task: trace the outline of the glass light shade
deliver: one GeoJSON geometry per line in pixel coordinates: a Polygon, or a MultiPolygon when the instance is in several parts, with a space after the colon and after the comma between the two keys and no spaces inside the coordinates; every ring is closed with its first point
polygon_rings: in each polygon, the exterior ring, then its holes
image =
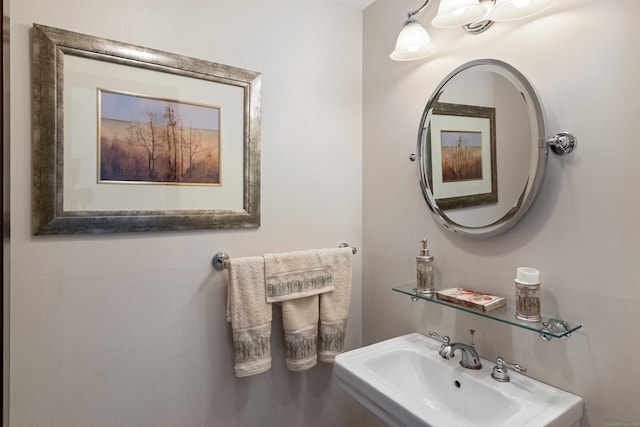
{"type": "Polygon", "coordinates": [[[437,50],[437,46],[431,43],[431,39],[427,32],[420,24],[414,22],[405,25],[398,36],[394,51],[390,55],[390,59],[397,61],[408,61],[423,58],[432,54],[437,50]]]}
{"type": "Polygon", "coordinates": [[[505,22],[528,18],[532,16],[543,12],[555,4],[556,0],[497,0],[495,5],[488,19],[498,22],[505,22]]]}
{"type": "Polygon", "coordinates": [[[478,20],[484,17],[487,10],[484,6],[480,4],[479,0],[441,0],[436,17],[432,20],[432,25],[437,28],[450,28],[465,25],[478,20]]]}

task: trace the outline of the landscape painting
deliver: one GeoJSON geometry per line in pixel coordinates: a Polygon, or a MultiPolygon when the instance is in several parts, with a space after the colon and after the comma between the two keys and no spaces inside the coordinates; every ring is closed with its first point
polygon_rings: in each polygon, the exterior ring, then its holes
{"type": "Polygon", "coordinates": [[[498,203],[496,143],[496,109],[491,107],[436,102],[434,105],[433,114],[429,123],[430,141],[428,154],[430,159],[432,191],[438,207],[443,210],[467,208],[498,203]]]}
{"type": "Polygon", "coordinates": [[[150,97],[141,95],[98,89],[99,103],[99,130],[98,135],[99,171],[98,183],[147,183],[171,185],[199,185],[220,186],[220,107],[150,97]]]}
{"type": "Polygon", "coordinates": [[[473,131],[458,131],[442,130],[441,136],[442,182],[452,182],[478,180],[483,180],[482,157],[482,133],[473,131]]]}

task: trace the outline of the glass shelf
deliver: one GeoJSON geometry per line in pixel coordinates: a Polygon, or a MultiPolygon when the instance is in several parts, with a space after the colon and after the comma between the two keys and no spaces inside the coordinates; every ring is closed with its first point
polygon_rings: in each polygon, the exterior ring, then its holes
{"type": "Polygon", "coordinates": [[[541,338],[546,341],[552,338],[560,338],[569,337],[571,333],[581,328],[583,325],[568,322],[559,319],[543,316],[542,321],[538,322],[522,321],[515,317],[516,312],[514,307],[507,306],[486,312],[480,311],[446,302],[438,299],[435,296],[429,297],[417,294],[414,285],[405,285],[391,288],[395,291],[410,296],[413,301],[420,299],[449,307],[483,317],[539,333],[541,338]]]}

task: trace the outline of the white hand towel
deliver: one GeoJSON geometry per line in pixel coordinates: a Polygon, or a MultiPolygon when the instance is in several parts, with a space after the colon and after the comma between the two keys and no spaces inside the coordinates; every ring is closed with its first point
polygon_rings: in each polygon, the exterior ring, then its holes
{"type": "Polygon", "coordinates": [[[347,318],[349,310],[352,280],[352,248],[342,248],[333,250],[331,266],[332,270],[332,282],[335,289],[331,292],[319,295],[320,303],[320,326],[318,348],[318,359],[322,362],[333,363],[335,356],[343,351],[346,331],[347,318]]]}
{"type": "Polygon", "coordinates": [[[243,377],[257,374],[267,371],[271,366],[271,332],[272,306],[266,302],[265,291],[264,258],[260,256],[255,257],[237,258],[230,259],[229,283],[227,305],[227,319],[231,324],[233,332],[233,348],[235,359],[235,372],[237,377],[243,377]]]}
{"type": "Polygon", "coordinates": [[[285,344],[285,359],[287,368],[292,371],[304,371],[309,369],[317,364],[317,341],[319,314],[319,300],[317,295],[286,301],[281,302],[285,344]]]}

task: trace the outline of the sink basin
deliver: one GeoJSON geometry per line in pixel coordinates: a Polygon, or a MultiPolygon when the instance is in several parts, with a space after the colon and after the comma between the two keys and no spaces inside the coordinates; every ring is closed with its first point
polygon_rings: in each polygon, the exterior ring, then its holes
{"type": "Polygon", "coordinates": [[[339,385],[354,398],[391,426],[468,427],[472,426],[503,427],[569,427],[578,426],[583,413],[583,398],[540,382],[518,373],[510,371],[511,382],[501,383],[492,379],[491,374],[494,362],[482,359],[483,369],[471,370],[459,366],[460,354],[449,360],[442,359],[438,353],[441,343],[418,333],[412,333],[338,355],[335,360],[334,374],[339,385]]]}

